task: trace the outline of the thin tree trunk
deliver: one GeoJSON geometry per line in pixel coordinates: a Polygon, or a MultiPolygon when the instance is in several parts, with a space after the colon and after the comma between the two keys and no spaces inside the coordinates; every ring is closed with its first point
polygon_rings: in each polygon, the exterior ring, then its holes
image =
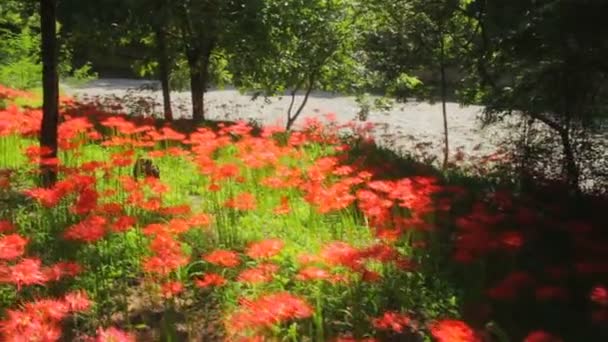
{"type": "Polygon", "coordinates": [[[447,96],[447,84],[445,66],[445,50],[443,36],[441,39],[440,72],[441,72],[441,93],[442,109],[444,132],[444,153],[443,168],[446,168],[448,164],[449,154],[448,124],[447,117],[447,110],[446,106],[447,96]]]}
{"type": "MultiPolygon", "coordinates": [[[[43,93],[43,114],[40,135],[40,146],[44,148],[49,148],[52,152],[44,157],[51,158],[57,158],[58,138],[59,94],[57,65],[58,57],[58,50],[56,32],[56,16],[57,0],[40,0],[41,36],[41,50],[43,69],[42,75],[43,93]]],[[[41,181],[43,186],[48,187],[52,186],[57,180],[57,174],[56,167],[41,162],[41,181]]]]}
{"type": "Polygon", "coordinates": [[[191,98],[192,104],[192,120],[196,123],[204,122],[204,78],[202,68],[200,61],[200,53],[197,51],[191,51],[188,55],[188,60],[190,75],[191,98]]]}
{"type": "Polygon", "coordinates": [[[579,184],[580,178],[580,174],[578,166],[575,159],[574,152],[572,148],[569,131],[568,129],[564,129],[559,132],[562,143],[563,150],[564,156],[564,164],[568,186],[572,190],[576,193],[580,192],[579,184]]]}
{"type": "Polygon", "coordinates": [[[313,73],[309,78],[309,83],[305,93],[304,98],[302,102],[292,117],[291,114],[291,108],[295,99],[295,92],[292,93],[292,105],[290,105],[290,109],[288,113],[287,123],[286,126],[286,130],[290,130],[297,119],[302,112],[314,87],[314,83],[315,77],[313,73]]]}
{"type": "Polygon", "coordinates": [[[214,43],[208,43],[206,49],[196,49],[189,51],[188,56],[187,55],[190,71],[190,79],[193,115],[192,116],[194,122],[199,123],[205,120],[204,111],[204,96],[207,89],[209,79],[208,75],[208,71],[213,44],[214,43]]]}
{"type": "Polygon", "coordinates": [[[169,59],[168,55],[165,32],[160,28],[156,33],[157,39],[159,71],[159,78],[161,83],[162,89],[163,102],[164,116],[165,120],[169,121],[173,121],[173,114],[171,105],[170,84],[169,86],[170,72],[169,59]]]}

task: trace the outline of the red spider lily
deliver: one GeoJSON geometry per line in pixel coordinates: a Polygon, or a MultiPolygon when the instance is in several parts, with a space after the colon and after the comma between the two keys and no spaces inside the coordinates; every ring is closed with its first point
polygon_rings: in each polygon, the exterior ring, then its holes
{"type": "Polygon", "coordinates": [[[148,272],[164,276],[177,269],[180,267],[184,266],[189,262],[189,258],[182,251],[180,243],[167,233],[163,233],[155,235],[156,236],[150,245],[151,250],[156,254],[143,260],[143,269],[148,272]]]}
{"type": "Polygon", "coordinates": [[[38,162],[41,157],[49,156],[52,152],[51,148],[50,148],[46,146],[41,146],[34,145],[27,147],[24,154],[27,156],[30,161],[33,161],[38,162]]]}
{"type": "Polygon", "coordinates": [[[124,210],[123,206],[119,203],[105,203],[100,205],[99,205],[97,209],[97,213],[100,214],[111,216],[117,216],[122,214],[124,210]]]}
{"type": "Polygon", "coordinates": [[[80,241],[88,243],[92,243],[97,241],[101,239],[105,236],[106,232],[106,225],[107,221],[104,217],[93,215],[86,218],[79,223],[71,226],[65,231],[63,235],[65,239],[69,240],[80,241]]]}
{"type": "Polygon", "coordinates": [[[332,279],[332,274],[326,270],[318,267],[312,266],[307,266],[299,271],[297,275],[296,274],[296,279],[301,281],[322,280],[328,280],[332,279]]]}
{"type": "Polygon", "coordinates": [[[468,325],[462,321],[456,320],[443,320],[433,323],[430,328],[432,336],[439,342],[479,342],[480,340],[476,333],[468,325]]]}
{"type": "Polygon", "coordinates": [[[397,333],[403,333],[404,329],[410,327],[412,322],[411,318],[408,315],[397,312],[391,311],[386,311],[383,315],[372,320],[372,324],[376,329],[381,330],[388,330],[393,331],[397,333]]]}
{"type": "Polygon", "coordinates": [[[18,290],[20,290],[22,286],[36,285],[41,285],[47,282],[48,280],[41,267],[42,263],[40,259],[32,258],[21,259],[19,263],[10,266],[0,265],[0,283],[8,283],[15,284],[18,290]]]}
{"type": "Polygon", "coordinates": [[[161,287],[162,296],[165,298],[171,298],[183,292],[184,288],[183,283],[178,281],[168,281],[170,282],[163,283],[161,287]]]}
{"type": "Polygon", "coordinates": [[[209,191],[212,192],[217,192],[221,190],[221,186],[216,183],[211,183],[208,188],[209,191]]]}
{"type": "Polygon", "coordinates": [[[515,231],[509,231],[501,234],[499,238],[503,248],[509,251],[517,251],[522,247],[524,243],[524,239],[522,233],[515,231]]]}
{"type": "Polygon", "coordinates": [[[146,184],[152,192],[159,195],[165,193],[169,192],[170,190],[169,186],[163,183],[158,179],[153,177],[148,177],[144,179],[144,184],[146,184]]]}
{"type": "Polygon", "coordinates": [[[286,292],[280,292],[271,294],[265,295],[253,301],[243,300],[240,308],[229,317],[228,323],[228,330],[232,332],[239,332],[246,329],[256,329],[273,326],[289,320],[309,318],[313,313],[313,308],[303,299],[286,292]]]}
{"type": "Polygon", "coordinates": [[[119,233],[127,231],[137,223],[137,218],[130,216],[125,216],[127,215],[118,217],[114,223],[110,225],[110,230],[115,233],[119,233]]]}
{"type": "Polygon", "coordinates": [[[96,209],[99,195],[95,189],[87,187],[80,192],[77,202],[70,208],[71,212],[78,215],[85,215],[96,209]]]}
{"type": "Polygon", "coordinates": [[[534,280],[532,276],[525,272],[512,272],[497,285],[492,288],[488,291],[488,296],[493,299],[502,300],[512,300],[516,298],[519,292],[523,289],[534,285],[534,280]]]}
{"type": "Polygon", "coordinates": [[[370,283],[375,283],[380,281],[382,277],[381,274],[375,271],[370,270],[366,269],[364,269],[360,271],[361,273],[361,277],[362,281],[370,283]]]}
{"type": "Polygon", "coordinates": [[[565,301],[568,297],[568,293],[566,289],[562,287],[558,286],[548,285],[544,285],[546,286],[541,286],[536,288],[535,293],[536,299],[540,301],[554,300],[558,300],[565,301]]]}
{"type": "Polygon", "coordinates": [[[245,211],[250,210],[254,210],[256,207],[256,200],[254,195],[249,193],[242,193],[227,201],[224,205],[229,208],[233,208],[237,210],[245,211]]]}
{"type": "Polygon", "coordinates": [[[551,334],[541,330],[531,332],[524,338],[523,342],[563,342],[563,340],[562,339],[551,334]]]}
{"type": "Polygon", "coordinates": [[[0,220],[0,233],[6,233],[14,230],[15,229],[14,225],[10,222],[6,220],[0,220]]]}
{"type": "Polygon", "coordinates": [[[239,176],[240,172],[239,167],[234,164],[225,164],[223,165],[219,165],[214,168],[211,175],[212,181],[216,182],[227,179],[233,179],[239,176]]]}
{"type": "Polygon", "coordinates": [[[604,325],[608,323],[608,309],[604,308],[602,308],[597,310],[593,310],[591,313],[591,321],[596,324],[600,324],[604,325]]]}
{"type": "Polygon", "coordinates": [[[34,302],[26,303],[21,310],[7,310],[6,315],[6,319],[0,322],[0,331],[2,335],[2,340],[7,341],[58,341],[61,337],[61,332],[60,321],[66,317],[70,311],[68,305],[62,300],[42,299],[34,302]]]}
{"type": "Polygon", "coordinates": [[[213,287],[218,287],[223,285],[226,283],[226,279],[220,275],[215,273],[208,273],[204,274],[202,279],[198,278],[194,280],[195,285],[200,288],[213,287]]]}
{"type": "Polygon", "coordinates": [[[351,185],[344,181],[332,185],[326,188],[317,183],[308,184],[301,187],[306,193],[304,197],[308,202],[316,206],[319,213],[324,214],[335,211],[338,211],[346,208],[353,203],[356,198],[355,196],[351,194],[351,185]]]}
{"type": "Polygon", "coordinates": [[[208,215],[203,213],[199,213],[188,218],[187,220],[189,225],[193,227],[198,227],[207,226],[211,223],[211,219],[208,215]]]}
{"type": "Polygon", "coordinates": [[[265,263],[257,266],[253,268],[244,270],[238,275],[237,280],[240,282],[248,283],[252,284],[268,282],[272,280],[274,275],[278,270],[280,266],[270,263],[265,263]]]}
{"type": "Polygon", "coordinates": [[[0,239],[0,259],[9,260],[15,259],[21,256],[25,253],[25,248],[28,243],[28,239],[21,236],[17,234],[9,234],[11,235],[1,236],[0,239]]]}
{"type": "Polygon", "coordinates": [[[186,215],[191,213],[191,207],[188,205],[178,205],[174,206],[161,208],[157,211],[161,214],[164,215],[186,215]]]}
{"type": "Polygon", "coordinates": [[[362,263],[362,259],[360,251],[355,248],[344,242],[334,242],[325,246],[321,251],[320,255],[323,260],[327,263],[331,265],[336,265],[345,266],[354,269],[359,269],[362,263]]]}
{"type": "Polygon", "coordinates": [[[93,341],[96,342],[136,342],[136,337],[132,334],[114,327],[109,327],[111,328],[101,329],[101,328],[97,330],[97,335],[93,341]]]}
{"type": "Polygon", "coordinates": [[[238,266],[240,264],[240,260],[237,253],[232,251],[219,249],[215,250],[203,257],[203,260],[216,265],[230,268],[238,266]]]}
{"type": "Polygon", "coordinates": [[[24,194],[33,198],[39,202],[43,206],[47,208],[51,208],[56,206],[61,200],[63,196],[56,190],[52,188],[48,189],[44,188],[35,188],[33,189],[25,190],[24,194]]]}
{"type": "Polygon", "coordinates": [[[155,235],[161,234],[165,234],[169,232],[169,228],[166,225],[157,223],[152,223],[143,228],[142,232],[143,231],[144,235],[150,236],[155,235]]]}
{"type": "Polygon", "coordinates": [[[180,234],[185,232],[189,230],[190,229],[190,225],[188,221],[184,219],[178,218],[174,218],[169,221],[167,225],[168,231],[169,232],[173,234],[180,234]]]}
{"type": "Polygon", "coordinates": [[[106,166],[107,165],[103,162],[97,161],[89,161],[91,162],[86,162],[80,165],[79,169],[84,172],[87,172],[92,173],[106,166]]]}
{"type": "Polygon", "coordinates": [[[321,262],[323,261],[321,257],[315,255],[309,254],[301,254],[297,256],[298,263],[299,263],[303,265],[311,264],[312,263],[321,262]]]}
{"type": "Polygon", "coordinates": [[[68,293],[65,295],[63,300],[67,307],[70,312],[84,312],[88,310],[92,305],[92,303],[89,298],[86,292],[79,290],[81,291],[76,291],[68,293]]]}
{"type": "Polygon", "coordinates": [[[576,272],[580,275],[591,275],[604,274],[608,273],[608,263],[597,261],[582,261],[576,263],[575,266],[576,272]]]}
{"type": "Polygon", "coordinates": [[[602,285],[596,285],[591,289],[590,296],[591,301],[600,305],[604,306],[608,306],[608,288],[602,285]]]}
{"type": "Polygon", "coordinates": [[[285,244],[282,240],[278,239],[268,239],[264,240],[250,244],[246,251],[246,255],[253,259],[259,259],[270,258],[280,253],[283,248],[285,244]]]}
{"type": "Polygon", "coordinates": [[[74,262],[59,262],[44,270],[44,277],[50,281],[58,281],[65,277],[73,277],[77,275],[82,272],[82,267],[78,264],[74,262]]]}
{"type": "Polygon", "coordinates": [[[153,197],[145,201],[141,201],[138,203],[139,207],[145,210],[150,211],[157,211],[161,209],[162,205],[162,199],[158,197],[153,197]]]}
{"type": "Polygon", "coordinates": [[[279,215],[285,215],[289,214],[291,210],[290,207],[289,202],[289,198],[285,196],[284,195],[281,199],[281,203],[273,210],[274,214],[279,215]]]}

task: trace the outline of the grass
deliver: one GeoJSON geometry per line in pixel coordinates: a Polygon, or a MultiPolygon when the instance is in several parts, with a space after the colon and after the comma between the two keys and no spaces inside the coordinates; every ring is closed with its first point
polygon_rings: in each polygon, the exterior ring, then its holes
{"type": "Polygon", "coordinates": [[[9,109],[0,112],[0,155],[0,259],[0,332],[5,340],[24,335],[70,340],[97,335],[100,340],[111,335],[143,340],[249,340],[314,341],[366,339],[405,341],[473,341],[486,333],[501,341],[522,339],[531,331],[543,329],[559,335],[594,338],[603,332],[594,320],[573,316],[563,305],[586,302],[589,314],[602,309],[602,298],[588,302],[588,291],[602,282],[603,275],[576,272],[555,280],[550,275],[566,268],[570,257],[596,270],[601,264],[593,253],[573,254],[557,261],[546,257],[557,243],[544,235],[556,226],[550,217],[558,218],[566,236],[601,237],[590,220],[584,233],[572,215],[515,194],[497,184],[453,173],[449,175],[382,149],[353,134],[338,136],[336,124],[308,122],[301,131],[289,133],[269,127],[255,129],[242,123],[195,128],[145,119],[131,119],[78,104],[64,107],[60,130],[59,181],[52,189],[37,188],[37,172],[41,154],[34,139],[40,120],[33,111],[9,109]],[[160,171],[160,178],[133,176],[133,165],[138,158],[149,158],[160,171]],[[559,329],[567,319],[582,327],[574,332],[559,329]],[[552,320],[523,318],[552,311],[552,320]],[[579,287],[569,285],[576,278],[579,287]]]}

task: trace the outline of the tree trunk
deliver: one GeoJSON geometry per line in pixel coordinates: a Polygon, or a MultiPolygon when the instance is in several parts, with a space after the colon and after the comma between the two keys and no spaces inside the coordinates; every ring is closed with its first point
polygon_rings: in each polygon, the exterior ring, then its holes
{"type": "Polygon", "coordinates": [[[314,87],[315,75],[311,74],[309,77],[309,83],[305,93],[304,98],[302,102],[292,117],[291,112],[295,99],[295,95],[296,89],[292,93],[292,101],[289,108],[286,127],[286,130],[290,130],[297,119],[302,112],[305,106],[314,87]]]}
{"type": "Polygon", "coordinates": [[[173,114],[171,105],[170,84],[169,86],[170,73],[170,69],[169,60],[166,41],[166,37],[165,33],[162,29],[158,29],[156,33],[158,48],[159,77],[161,83],[163,100],[164,117],[166,121],[173,121],[173,114]]]}
{"type": "MultiPolygon", "coordinates": [[[[44,156],[47,158],[57,158],[58,138],[59,94],[57,65],[58,59],[58,50],[56,32],[56,16],[57,0],[40,0],[41,36],[41,50],[43,69],[42,73],[43,95],[43,114],[40,135],[40,146],[51,150],[50,154],[44,156]]],[[[57,173],[56,168],[41,161],[41,181],[43,186],[48,187],[52,186],[57,180],[57,173]]]]}
{"type": "Polygon", "coordinates": [[[447,86],[445,60],[444,42],[442,36],[441,41],[440,69],[441,77],[441,94],[442,108],[444,135],[444,152],[443,167],[444,169],[448,166],[449,152],[448,127],[447,114],[446,104],[447,98],[447,86]]]}
{"type": "Polygon", "coordinates": [[[562,144],[564,156],[564,166],[566,175],[566,179],[569,187],[572,190],[576,193],[580,192],[579,183],[580,179],[580,174],[578,166],[576,162],[570,138],[570,133],[568,129],[564,129],[559,131],[560,136],[562,144]]]}
{"type": "Polygon", "coordinates": [[[212,44],[208,44],[208,48],[204,49],[193,49],[188,52],[187,56],[190,72],[190,83],[191,87],[192,109],[193,112],[192,117],[195,123],[199,123],[205,120],[204,113],[204,95],[207,89],[209,79],[208,76],[208,69],[210,62],[212,48],[212,44]]]}

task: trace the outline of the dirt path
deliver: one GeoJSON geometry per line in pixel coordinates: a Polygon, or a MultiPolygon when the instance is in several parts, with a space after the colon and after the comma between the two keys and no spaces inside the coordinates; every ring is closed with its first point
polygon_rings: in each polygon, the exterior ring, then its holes
{"type": "MultiPolygon", "coordinates": [[[[403,104],[397,104],[388,112],[371,112],[367,120],[376,124],[375,136],[384,144],[394,140],[393,148],[402,149],[411,149],[417,142],[428,142],[432,144],[430,149],[434,155],[440,156],[443,136],[443,128],[440,104],[432,104],[420,102],[411,102],[403,104]]],[[[206,116],[210,119],[253,119],[266,123],[284,122],[285,114],[291,100],[290,96],[272,97],[265,101],[262,97],[252,101],[250,95],[242,94],[233,89],[218,90],[213,88],[205,95],[206,116]]],[[[487,154],[495,151],[498,139],[504,135],[504,131],[497,129],[481,130],[476,119],[482,108],[477,106],[461,107],[454,102],[447,105],[449,121],[450,145],[453,152],[460,147],[467,154],[487,154]]],[[[129,93],[153,98],[156,103],[155,111],[162,111],[162,100],[160,90],[134,90],[146,84],[158,86],[155,82],[124,79],[101,79],[79,87],[65,89],[67,93],[79,97],[114,96],[123,97],[129,93]]],[[[338,121],[342,123],[353,120],[360,109],[354,98],[326,93],[317,92],[312,94],[299,120],[301,123],[305,117],[319,117],[327,113],[335,113],[338,121]]],[[[177,117],[187,116],[190,105],[190,92],[173,92],[172,97],[174,110],[177,117]]],[[[302,100],[303,96],[297,95],[296,105],[302,100]]]]}

